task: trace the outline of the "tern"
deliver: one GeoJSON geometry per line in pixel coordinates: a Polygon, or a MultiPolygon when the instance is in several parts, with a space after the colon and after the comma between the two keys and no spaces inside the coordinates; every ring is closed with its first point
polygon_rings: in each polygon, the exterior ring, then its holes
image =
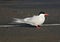
{"type": "Polygon", "coordinates": [[[45,17],[49,15],[47,14],[46,13],[41,11],[42,12],[38,12],[40,13],[36,16],[35,14],[33,17],[27,17],[22,19],[16,18],[12,18],[15,20],[12,22],[17,23],[24,23],[29,24],[35,26],[36,26],[37,29],[40,29],[40,27],[45,21],[45,17]]]}

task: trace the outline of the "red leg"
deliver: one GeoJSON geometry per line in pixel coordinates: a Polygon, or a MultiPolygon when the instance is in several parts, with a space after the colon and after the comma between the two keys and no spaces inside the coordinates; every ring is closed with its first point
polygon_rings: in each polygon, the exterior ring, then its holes
{"type": "Polygon", "coordinates": [[[41,29],[39,24],[38,26],[37,24],[36,28],[39,29],[41,29]]]}

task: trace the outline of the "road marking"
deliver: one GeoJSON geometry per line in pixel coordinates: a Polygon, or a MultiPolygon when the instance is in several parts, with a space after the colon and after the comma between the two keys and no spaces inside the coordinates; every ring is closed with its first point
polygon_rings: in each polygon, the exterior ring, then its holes
{"type": "MultiPolygon", "coordinates": [[[[0,27],[15,27],[19,25],[20,24],[15,24],[17,25],[0,25],[0,27]]],[[[60,26],[60,24],[42,24],[44,25],[40,25],[43,26],[60,26]]],[[[21,24],[20,25],[21,27],[21,24]]]]}

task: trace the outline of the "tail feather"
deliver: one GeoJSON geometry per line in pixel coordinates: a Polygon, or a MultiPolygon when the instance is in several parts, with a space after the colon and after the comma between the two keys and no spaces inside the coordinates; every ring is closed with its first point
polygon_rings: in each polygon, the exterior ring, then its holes
{"type": "Polygon", "coordinates": [[[24,19],[12,18],[14,19],[12,23],[10,24],[21,23],[25,23],[24,20],[24,19]]]}

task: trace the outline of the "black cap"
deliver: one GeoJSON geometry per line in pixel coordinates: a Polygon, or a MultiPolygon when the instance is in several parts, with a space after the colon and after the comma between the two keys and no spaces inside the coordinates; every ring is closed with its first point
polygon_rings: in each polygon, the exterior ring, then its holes
{"type": "Polygon", "coordinates": [[[42,11],[40,12],[38,13],[40,14],[44,14],[46,13],[42,11]]]}

